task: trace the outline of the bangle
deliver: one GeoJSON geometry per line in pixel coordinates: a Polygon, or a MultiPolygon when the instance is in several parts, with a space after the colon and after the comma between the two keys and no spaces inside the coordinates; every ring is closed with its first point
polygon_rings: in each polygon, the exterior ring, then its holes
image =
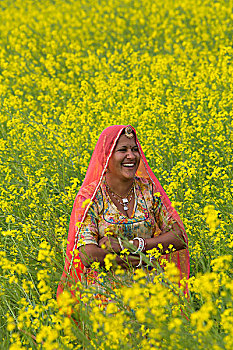
{"type": "Polygon", "coordinates": [[[139,245],[136,251],[134,252],[131,253],[133,254],[137,254],[139,252],[143,252],[143,251],[145,247],[145,240],[143,238],[139,237],[136,237],[132,240],[135,241],[133,240],[137,240],[139,241],[139,245]]]}
{"type": "Polygon", "coordinates": [[[135,267],[137,268],[142,266],[142,255],[140,255],[140,259],[139,264],[135,267]]]}
{"type": "Polygon", "coordinates": [[[124,250],[124,246],[123,245],[120,237],[118,237],[118,240],[121,250],[124,250]]]}

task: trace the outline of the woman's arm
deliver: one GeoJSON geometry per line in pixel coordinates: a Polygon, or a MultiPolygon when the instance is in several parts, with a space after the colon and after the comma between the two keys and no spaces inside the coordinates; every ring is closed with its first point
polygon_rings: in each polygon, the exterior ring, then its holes
{"type": "MultiPolygon", "coordinates": [[[[155,237],[145,239],[145,246],[144,253],[154,248],[157,248],[159,249],[160,252],[163,256],[168,250],[171,251],[168,246],[172,245],[173,249],[177,251],[186,248],[186,244],[184,239],[183,232],[177,223],[173,223],[171,231],[166,232],[155,237]],[[158,245],[162,245],[162,249],[159,248],[158,245]]],[[[115,253],[120,253],[121,249],[119,242],[115,237],[111,237],[107,236],[109,237],[104,237],[100,240],[98,249],[100,249],[99,253],[95,252],[93,257],[98,258],[94,261],[101,261],[99,254],[104,257],[110,252],[115,253]]],[[[134,240],[133,243],[135,247],[135,250],[137,250],[139,244],[139,240],[134,240]]],[[[131,257],[133,264],[135,261],[135,257],[131,255],[128,258],[129,264],[131,261],[131,257]]],[[[122,259],[116,259],[118,264],[122,265],[122,259]]],[[[90,254],[89,247],[88,249],[88,254],[90,254]]],[[[133,266],[137,266],[136,262],[133,266]]],[[[124,243],[124,240],[121,242],[124,243]]]]}
{"type": "MultiPolygon", "coordinates": [[[[109,254],[115,250],[109,248],[109,250],[105,249],[102,248],[94,244],[87,244],[87,245],[79,247],[79,255],[81,259],[81,260],[85,267],[90,267],[93,262],[99,262],[100,266],[104,266],[104,260],[107,254],[109,254]]],[[[129,268],[131,265],[131,267],[135,267],[139,264],[140,258],[135,256],[127,256],[123,258],[117,255],[115,255],[115,260],[118,265],[125,269],[129,268]]]]}
{"type": "MultiPolygon", "coordinates": [[[[186,244],[184,239],[183,232],[177,223],[172,225],[172,230],[164,233],[152,238],[145,239],[145,246],[144,253],[154,248],[158,248],[159,244],[163,246],[163,249],[159,249],[160,253],[163,255],[169,250],[169,246],[172,245],[174,250],[180,250],[186,248],[186,244]]],[[[108,253],[111,252],[120,253],[121,249],[117,239],[113,237],[104,237],[100,240],[99,245],[100,247],[105,248],[108,253]]],[[[133,244],[135,247],[136,251],[139,245],[139,240],[133,240],[133,244]]],[[[122,240],[123,245],[125,240],[122,240]]]]}
{"type": "MultiPolygon", "coordinates": [[[[145,252],[154,248],[158,248],[159,243],[160,244],[164,247],[163,248],[160,252],[165,255],[167,250],[168,252],[168,248],[171,244],[176,251],[187,248],[186,247],[186,245],[182,231],[176,222],[173,226],[172,230],[165,233],[152,238],[149,238],[145,239],[145,252]]],[[[138,247],[139,242],[135,239],[134,244],[138,247]]]]}

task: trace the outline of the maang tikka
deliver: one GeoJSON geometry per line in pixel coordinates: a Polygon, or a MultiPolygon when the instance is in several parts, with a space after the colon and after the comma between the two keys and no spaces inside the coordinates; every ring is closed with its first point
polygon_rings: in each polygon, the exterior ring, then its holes
{"type": "Polygon", "coordinates": [[[133,130],[131,126],[127,126],[125,129],[125,133],[126,137],[130,138],[130,139],[134,137],[133,130]]]}

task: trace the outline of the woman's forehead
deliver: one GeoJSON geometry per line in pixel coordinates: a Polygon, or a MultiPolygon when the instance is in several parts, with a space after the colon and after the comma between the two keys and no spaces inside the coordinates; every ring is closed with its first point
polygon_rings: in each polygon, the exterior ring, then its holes
{"type": "Polygon", "coordinates": [[[135,137],[131,138],[131,139],[129,138],[124,134],[120,136],[117,142],[116,147],[123,146],[131,147],[136,145],[136,142],[135,137]]]}

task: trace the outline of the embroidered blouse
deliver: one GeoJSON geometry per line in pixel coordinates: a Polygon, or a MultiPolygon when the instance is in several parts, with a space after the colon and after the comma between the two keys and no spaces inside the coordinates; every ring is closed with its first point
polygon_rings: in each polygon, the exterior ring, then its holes
{"type": "Polygon", "coordinates": [[[159,193],[156,193],[154,186],[150,181],[144,178],[135,177],[135,200],[133,212],[131,217],[128,217],[121,213],[111,199],[107,191],[105,182],[103,181],[89,210],[79,233],[77,248],[83,245],[92,244],[98,245],[99,240],[109,232],[115,237],[121,236],[130,240],[135,237],[150,238],[171,230],[174,220],[162,202],[159,193]]]}

